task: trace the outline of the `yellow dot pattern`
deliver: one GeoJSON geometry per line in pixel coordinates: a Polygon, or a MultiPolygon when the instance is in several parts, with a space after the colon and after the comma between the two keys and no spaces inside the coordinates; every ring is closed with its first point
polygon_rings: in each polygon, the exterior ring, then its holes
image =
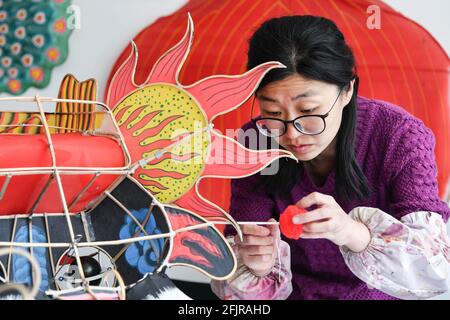
{"type": "Polygon", "coordinates": [[[135,176],[142,184],[146,188],[162,203],[170,203],[178,199],[193,186],[204,167],[211,138],[209,132],[202,130],[207,126],[207,121],[201,108],[188,92],[183,89],[171,84],[152,84],[134,92],[120,102],[114,111],[119,126],[123,132],[129,149],[139,148],[139,154],[144,158],[158,155],[159,148],[146,147],[159,141],[169,139],[174,140],[163,154],[161,158],[152,160],[146,165],[136,171],[135,176]],[[158,177],[152,176],[151,170],[163,170],[168,173],[158,177]],[[176,145],[177,137],[189,133],[180,143],[176,145]],[[175,178],[172,173],[183,176],[175,178]]]}

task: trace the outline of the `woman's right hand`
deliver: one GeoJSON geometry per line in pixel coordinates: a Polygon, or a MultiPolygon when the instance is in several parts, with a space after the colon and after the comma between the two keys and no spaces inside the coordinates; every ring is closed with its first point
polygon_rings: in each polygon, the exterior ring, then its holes
{"type": "MultiPolygon", "coordinates": [[[[239,237],[235,235],[235,242],[238,247],[238,251],[241,262],[247,266],[253,274],[261,277],[267,275],[271,271],[275,264],[277,256],[277,249],[280,239],[280,233],[278,224],[263,226],[253,225],[243,225],[242,229],[243,241],[240,241],[239,237]]],[[[270,219],[269,222],[276,222],[276,219],[270,219]]]]}

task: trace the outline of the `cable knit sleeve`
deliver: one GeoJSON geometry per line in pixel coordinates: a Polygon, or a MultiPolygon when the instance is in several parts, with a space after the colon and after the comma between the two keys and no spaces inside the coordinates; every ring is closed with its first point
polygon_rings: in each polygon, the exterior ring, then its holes
{"type": "Polygon", "coordinates": [[[437,182],[437,167],[434,153],[435,143],[435,139],[431,130],[424,125],[422,121],[414,118],[406,118],[397,125],[390,137],[386,150],[386,155],[384,160],[385,166],[385,178],[390,196],[390,206],[389,213],[398,219],[412,212],[425,211],[435,212],[440,214],[446,223],[450,215],[450,209],[448,205],[439,198],[437,182]]]}

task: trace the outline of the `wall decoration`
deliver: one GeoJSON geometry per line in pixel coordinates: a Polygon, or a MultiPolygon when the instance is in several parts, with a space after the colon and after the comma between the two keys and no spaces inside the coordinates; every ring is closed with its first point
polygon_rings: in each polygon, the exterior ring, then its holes
{"type": "Polygon", "coordinates": [[[19,95],[31,87],[40,88],[45,88],[50,81],[52,69],[65,61],[68,54],[68,39],[72,31],[66,22],[67,10],[72,0],[36,0],[32,1],[20,0],[1,0],[0,6],[0,93],[4,92],[13,95],[19,95]]]}

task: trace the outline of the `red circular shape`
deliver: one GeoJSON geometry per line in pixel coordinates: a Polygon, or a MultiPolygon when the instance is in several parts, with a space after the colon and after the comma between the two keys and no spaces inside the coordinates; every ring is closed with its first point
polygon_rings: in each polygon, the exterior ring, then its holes
{"type": "Polygon", "coordinates": [[[289,205],[283,212],[280,216],[279,223],[280,221],[280,229],[283,235],[288,238],[297,240],[303,232],[303,226],[300,224],[294,224],[292,220],[293,217],[299,214],[303,214],[309,212],[302,208],[295,205],[289,205]]]}

